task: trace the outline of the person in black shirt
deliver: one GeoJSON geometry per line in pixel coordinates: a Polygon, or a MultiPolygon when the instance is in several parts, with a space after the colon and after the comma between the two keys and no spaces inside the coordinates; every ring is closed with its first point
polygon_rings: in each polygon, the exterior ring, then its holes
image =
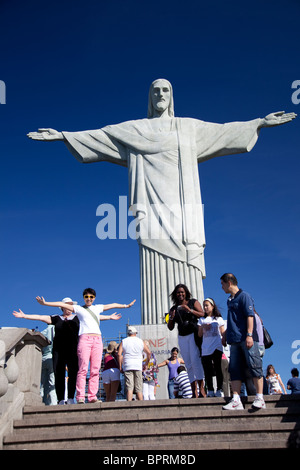
{"type": "Polygon", "coordinates": [[[178,284],[175,288],[171,295],[174,304],[170,310],[169,314],[168,329],[173,330],[176,322],[178,325],[178,341],[180,350],[187,370],[193,393],[193,397],[198,397],[198,384],[201,396],[205,396],[203,383],[204,375],[201,359],[201,347],[195,342],[198,341],[197,326],[198,318],[204,316],[204,313],[200,303],[197,299],[193,299],[187,287],[183,284],[178,284]]]}
{"type": "MultiPolygon", "coordinates": [[[[53,365],[55,377],[55,387],[58,403],[65,404],[65,373],[67,367],[68,373],[68,398],[67,403],[70,404],[74,403],[74,398],[76,387],[76,380],[78,369],[77,346],[78,342],[79,322],[78,318],[71,311],[64,308],[61,315],[29,315],[22,312],[22,310],[14,311],[13,315],[18,318],[23,318],[43,322],[50,325],[54,325],[55,329],[52,352],[53,360],[53,365]]],[[[71,298],[65,298],[62,302],[72,305],[77,304],[77,302],[73,302],[71,298]]]]}
{"type": "MultiPolygon", "coordinates": [[[[65,395],[65,372],[67,367],[68,373],[68,397],[67,404],[74,404],[74,397],[76,389],[76,382],[78,367],[77,347],[78,343],[79,321],[76,315],[73,314],[70,310],[62,309],[62,315],[56,315],[50,316],[51,322],[55,327],[55,334],[53,344],[53,363],[55,378],[55,385],[58,401],[58,403],[63,404],[65,395]]],[[[73,304],[78,302],[72,302],[70,298],[68,302],[64,299],[63,302],[73,304]]]]}

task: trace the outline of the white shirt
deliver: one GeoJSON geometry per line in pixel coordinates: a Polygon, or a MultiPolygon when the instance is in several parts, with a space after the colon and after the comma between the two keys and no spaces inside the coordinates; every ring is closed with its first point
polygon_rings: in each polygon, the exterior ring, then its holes
{"type": "Polygon", "coordinates": [[[210,325],[209,329],[205,327],[203,329],[202,356],[211,355],[217,349],[223,352],[222,339],[219,327],[226,325],[222,317],[215,317],[217,318],[209,317],[200,317],[198,321],[198,326],[210,325]]]}
{"type": "Polygon", "coordinates": [[[132,370],[142,370],[144,343],[140,338],[134,336],[130,336],[122,340],[123,350],[123,371],[132,370]]]}
{"type": "Polygon", "coordinates": [[[88,311],[87,309],[78,305],[74,305],[74,312],[77,316],[79,320],[80,324],[79,329],[79,336],[83,334],[101,334],[100,327],[100,315],[103,311],[103,304],[96,304],[98,305],[93,305],[88,308],[95,314],[98,319],[98,325],[97,323],[92,315],[88,311]]]}

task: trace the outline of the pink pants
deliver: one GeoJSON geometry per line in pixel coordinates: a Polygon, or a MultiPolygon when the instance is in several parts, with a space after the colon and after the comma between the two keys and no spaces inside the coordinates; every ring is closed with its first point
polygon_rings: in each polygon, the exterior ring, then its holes
{"type": "Polygon", "coordinates": [[[88,401],[91,401],[97,398],[96,395],[99,388],[99,372],[101,365],[103,349],[102,336],[94,336],[86,334],[80,336],[77,349],[79,371],[78,371],[76,385],[76,398],[77,400],[85,398],[85,394],[86,378],[90,361],[90,375],[88,387],[88,401]]]}

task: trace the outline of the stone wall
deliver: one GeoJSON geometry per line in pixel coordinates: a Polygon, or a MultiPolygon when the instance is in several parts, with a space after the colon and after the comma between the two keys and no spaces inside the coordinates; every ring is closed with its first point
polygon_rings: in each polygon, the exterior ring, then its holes
{"type": "Polygon", "coordinates": [[[30,406],[41,404],[42,400],[40,394],[40,385],[42,358],[42,348],[49,344],[48,340],[40,333],[24,328],[1,328],[0,331],[0,450],[2,447],[3,437],[7,434],[11,432],[13,420],[22,418],[24,405],[30,406]]]}

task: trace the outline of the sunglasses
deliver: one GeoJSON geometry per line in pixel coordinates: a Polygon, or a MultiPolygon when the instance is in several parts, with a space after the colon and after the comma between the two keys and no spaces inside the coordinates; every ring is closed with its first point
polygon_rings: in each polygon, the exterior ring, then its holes
{"type": "Polygon", "coordinates": [[[86,299],[90,299],[88,298],[92,299],[96,297],[93,295],[84,295],[85,300],[86,299]]]}

